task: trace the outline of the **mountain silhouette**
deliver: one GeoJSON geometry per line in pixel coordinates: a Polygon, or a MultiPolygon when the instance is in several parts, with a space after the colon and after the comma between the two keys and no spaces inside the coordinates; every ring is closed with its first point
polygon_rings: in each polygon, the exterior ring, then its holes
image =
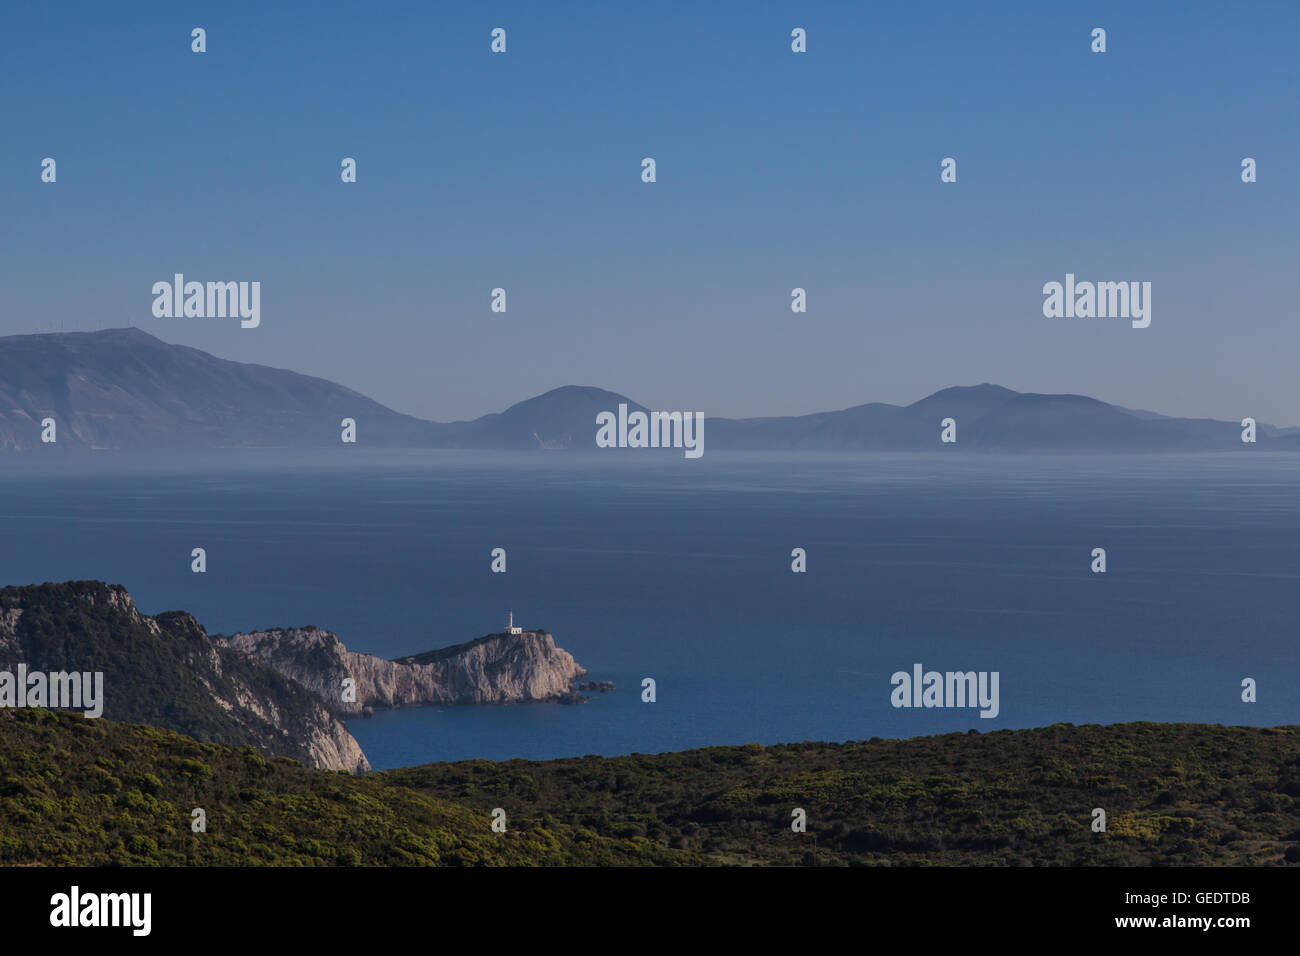
{"type": "MultiPolygon", "coordinates": [[[[355,420],[358,446],[556,451],[595,450],[596,415],[626,405],[629,413],[650,410],[623,395],[602,388],[566,385],[470,421],[433,422],[402,414],[336,383],[286,370],[220,359],[195,348],[168,344],[138,329],[0,337],[0,449],[138,449],[175,450],[228,447],[323,447],[340,445],[343,419],[355,420]],[[55,420],[58,440],[53,447],[41,441],[43,420],[55,420]]],[[[876,402],[811,415],[733,419],[705,416],[705,449],[841,451],[1003,451],[1068,450],[1091,451],[1300,450],[1300,429],[1258,424],[1256,445],[1242,443],[1240,422],[1180,418],[1113,405],[1082,395],[1020,393],[993,383],[945,388],[907,406],[876,402]],[[955,420],[957,444],[940,443],[941,422],[955,420]]]]}

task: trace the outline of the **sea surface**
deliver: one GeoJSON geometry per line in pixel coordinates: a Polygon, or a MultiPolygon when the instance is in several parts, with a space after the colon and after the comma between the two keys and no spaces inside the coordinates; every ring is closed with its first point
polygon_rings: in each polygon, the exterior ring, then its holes
{"type": "Polygon", "coordinates": [[[1300,455],[1249,453],[1145,456],[921,455],[708,455],[692,462],[672,453],[613,452],[609,457],[445,451],[377,452],[351,449],[297,454],[233,451],[180,458],[0,456],[0,585],[97,578],[126,586],[146,613],[186,608],[212,633],[312,624],[334,631],[353,650],[389,657],[408,655],[502,630],[508,608],[523,627],[547,629],[596,678],[617,686],[585,704],[401,709],[348,723],[376,769],[456,759],[647,753],[712,745],[917,736],[942,732],[1141,720],[1263,725],[1300,723],[1300,455]],[[973,709],[894,708],[890,677],[917,664],[926,670],[998,671],[1001,713],[985,720],[973,709]],[[207,549],[207,573],[189,571],[194,547],[207,549]],[[490,573],[491,551],[506,548],[507,573],[490,573]],[[1093,548],[1107,550],[1107,573],[1091,573],[1093,548]],[[791,572],[793,548],[806,549],[807,573],[791,572]],[[1241,701],[1241,681],[1256,680],[1258,702],[1241,701]],[[655,680],[657,701],[642,703],[641,683],[655,680]]]}

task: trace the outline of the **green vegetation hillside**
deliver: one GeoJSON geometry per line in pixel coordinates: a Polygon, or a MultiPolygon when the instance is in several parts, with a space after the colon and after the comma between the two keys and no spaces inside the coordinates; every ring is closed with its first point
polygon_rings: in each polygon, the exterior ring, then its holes
{"type": "Polygon", "coordinates": [[[509,819],[505,835],[490,832],[491,806],[470,808],[375,777],[312,769],[286,758],[266,759],[253,748],[200,743],[173,732],[39,709],[0,710],[0,865],[28,864],[67,865],[645,865],[690,859],[639,839],[609,838],[535,814],[528,820],[509,819]],[[207,832],[191,832],[191,812],[198,807],[206,811],[207,832]]]}
{"type": "Polygon", "coordinates": [[[1165,864],[1270,865],[1300,861],[1300,729],[1151,724],[1073,726],[842,744],[718,747],[680,753],[566,760],[444,763],[360,776],[315,770],[283,758],[268,760],[252,748],[200,743],[172,732],[46,710],[0,710],[0,864],[392,865],[928,865],[1138,865],[1165,864]],[[498,806],[507,811],[508,833],[490,832],[491,811],[498,806]],[[808,833],[791,833],[791,809],[806,810],[808,833]],[[1107,810],[1107,833],[1091,832],[1092,808],[1107,810]],[[191,809],[207,812],[207,833],[191,833],[191,809]]]}
{"type": "Polygon", "coordinates": [[[1108,726],[1088,725],[837,744],[719,747],[677,753],[566,760],[444,763],[381,773],[387,781],[453,801],[500,806],[517,815],[546,815],[614,837],[650,839],[654,844],[700,853],[713,863],[797,865],[1153,865],[1262,865],[1300,862],[1300,726],[1268,729],[1206,725],[1136,723],[1108,726]],[[791,810],[806,810],[807,834],[791,833],[791,810]],[[1108,814],[1105,834],[1091,832],[1092,810],[1099,807],[1108,814]]]}

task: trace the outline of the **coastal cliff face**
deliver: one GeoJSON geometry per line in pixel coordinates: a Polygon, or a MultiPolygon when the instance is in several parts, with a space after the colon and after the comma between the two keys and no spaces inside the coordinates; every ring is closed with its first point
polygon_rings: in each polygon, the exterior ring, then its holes
{"type": "Polygon", "coordinates": [[[419,704],[448,705],[510,703],[575,699],[574,684],[587,674],[567,651],[557,647],[551,634],[544,631],[488,635],[467,643],[393,661],[348,650],[334,634],[316,627],[249,632],[218,638],[223,645],[255,659],[312,692],[334,715],[358,716],[367,708],[388,708],[419,704]],[[355,682],[355,701],[344,701],[344,680],[350,678],[355,682]]]}
{"type": "Polygon", "coordinates": [[[24,663],[29,671],[103,673],[103,717],[113,721],[150,724],[210,742],[252,746],[270,756],[287,756],[326,770],[369,771],[368,759],[342,722],[311,694],[271,668],[216,641],[185,611],[170,611],[152,617],[139,612],[125,588],[91,581],[0,589],[0,670],[11,670],[24,663]]]}
{"type": "Polygon", "coordinates": [[[102,715],[112,721],[149,724],[208,742],[252,746],[268,756],[287,756],[325,770],[370,771],[369,761],[340,718],[360,715],[371,709],[421,704],[452,705],[585,700],[574,686],[587,672],[543,630],[488,635],[469,642],[394,661],[350,651],[334,634],[314,627],[260,631],[229,636],[211,635],[187,612],[171,611],[149,617],[138,610],[124,587],[93,581],[0,588],[0,671],[26,665],[27,671],[103,673],[102,715]],[[347,679],[354,683],[355,699],[343,699],[347,679]]]}

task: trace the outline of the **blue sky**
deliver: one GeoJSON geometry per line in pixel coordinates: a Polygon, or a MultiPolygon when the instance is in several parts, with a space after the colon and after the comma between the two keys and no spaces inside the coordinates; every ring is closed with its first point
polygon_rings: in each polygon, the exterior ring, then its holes
{"type": "Polygon", "coordinates": [[[405,412],[443,420],[475,416],[562,384],[600,384],[654,407],[697,409],[714,416],[803,413],[872,401],[910,402],[944,386],[992,381],[1025,391],[1073,391],[1169,413],[1300,424],[1294,307],[1300,66],[1292,48],[1300,18],[1294,3],[1199,4],[573,3],[276,3],[8,4],[0,15],[0,205],[4,219],[0,334],[136,325],[168,341],[334,379],[405,412]],[[230,320],[153,318],[151,285],[180,271],[190,279],[261,281],[262,326],[249,330],[230,320]],[[1041,287],[1070,271],[1082,279],[1151,281],[1153,324],[1043,318],[1041,287]],[[944,156],[958,159],[958,183],[938,182],[944,156]],[[357,158],[358,183],[339,182],[342,157],[357,158]],[[489,312],[489,291],[507,288],[508,313],[489,312]],[[208,53],[189,52],[192,27],[207,29],[208,53]],[[508,30],[508,53],[491,55],[489,32],[508,30]],[[1259,182],[1240,182],[1242,157],[1258,160],[1259,182]],[[44,156],[58,160],[58,183],[39,182],[44,156]],[[790,52],[792,27],[808,30],[808,53],[790,52]],[[809,312],[790,312],[792,287],[807,289],[809,312]],[[640,182],[642,157],[657,159],[658,183],[640,182]],[[1090,31],[1107,29],[1108,53],[1090,53],[1090,31]]]}

